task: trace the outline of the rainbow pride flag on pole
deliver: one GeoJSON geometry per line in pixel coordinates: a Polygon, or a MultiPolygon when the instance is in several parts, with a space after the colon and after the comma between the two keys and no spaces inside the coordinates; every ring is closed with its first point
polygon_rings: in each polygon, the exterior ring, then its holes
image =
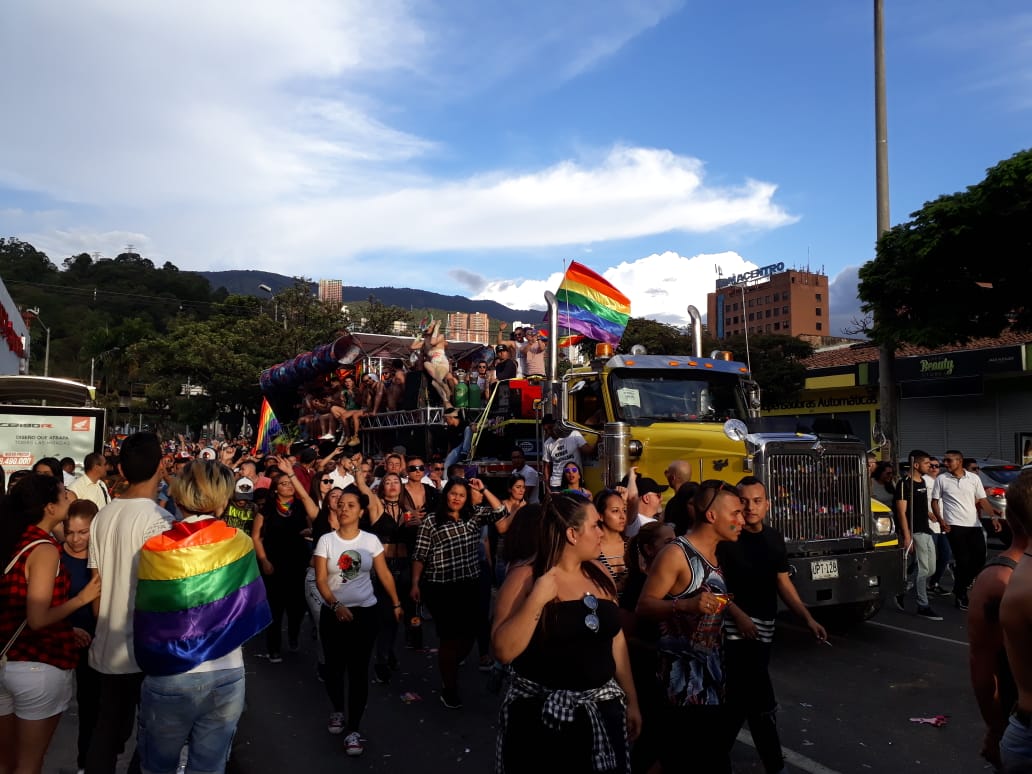
{"type": "Polygon", "coordinates": [[[210,519],[178,522],[164,533],[148,540],[141,549],[133,624],[134,651],[137,662],[144,674],[162,676],[184,673],[203,663],[229,654],[271,623],[271,615],[251,538],[222,521],[210,519]]]}
{"type": "Polygon", "coordinates": [[[630,314],[630,300],[601,276],[578,262],[572,261],[556,294],[558,305],[558,325],[560,330],[575,331],[589,338],[617,346],[626,327],[630,314]]]}
{"type": "Polygon", "coordinates": [[[280,432],[281,427],[267,399],[263,399],[263,402],[259,417],[253,453],[255,456],[268,454],[271,449],[271,439],[280,432]]]}

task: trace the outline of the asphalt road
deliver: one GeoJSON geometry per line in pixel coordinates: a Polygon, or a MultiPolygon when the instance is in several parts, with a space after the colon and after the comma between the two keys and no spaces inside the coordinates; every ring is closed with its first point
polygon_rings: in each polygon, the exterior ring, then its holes
{"type": "MultiPolygon", "coordinates": [[[[831,635],[832,647],[817,644],[807,632],[787,622],[778,629],[772,672],[781,708],[779,724],[792,771],[851,774],[926,770],[938,774],[989,770],[977,755],[982,729],[968,680],[966,637],[963,615],[944,600],[937,600],[945,621],[931,622],[891,609],[847,633],[831,635]],[[948,715],[945,728],[914,724],[909,718],[948,715]]],[[[471,657],[461,677],[465,709],[446,710],[438,701],[435,655],[431,652],[399,651],[403,665],[390,686],[372,685],[363,731],[367,739],[365,756],[347,759],[342,736],[332,736],[324,729],[330,705],[314,671],[314,645],[306,622],[301,650],[276,666],[256,657],[259,648],[248,649],[248,708],[240,724],[231,769],[234,774],[376,772],[435,774],[491,771],[498,698],[486,691],[487,677],[476,670],[476,656],[471,657]],[[406,692],[416,693],[421,699],[407,703],[400,698],[406,692]]],[[[66,714],[47,759],[45,772],[74,774],[74,713],[66,714]]],[[[743,732],[734,753],[736,771],[750,774],[763,772],[743,732]]]]}

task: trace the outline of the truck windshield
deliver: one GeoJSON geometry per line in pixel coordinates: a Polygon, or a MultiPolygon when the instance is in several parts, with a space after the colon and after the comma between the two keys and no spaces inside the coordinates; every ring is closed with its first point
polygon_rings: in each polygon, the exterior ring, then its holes
{"type": "Polygon", "coordinates": [[[652,371],[622,370],[613,373],[610,382],[614,404],[619,420],[632,424],[646,424],[657,421],[672,422],[723,422],[730,418],[744,418],[745,413],[737,375],[672,369],[652,371]]]}

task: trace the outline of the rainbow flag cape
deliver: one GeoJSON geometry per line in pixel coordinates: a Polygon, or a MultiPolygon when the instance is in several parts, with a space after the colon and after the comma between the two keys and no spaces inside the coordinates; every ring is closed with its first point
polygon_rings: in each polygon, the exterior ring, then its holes
{"type": "Polygon", "coordinates": [[[251,538],[220,520],[180,521],[167,531],[148,540],[141,549],[133,624],[134,650],[137,662],[144,674],[162,676],[183,673],[205,662],[227,655],[270,624],[271,615],[251,538]]]}
{"type": "Polygon", "coordinates": [[[259,417],[254,449],[252,453],[256,456],[268,454],[271,449],[271,439],[280,432],[281,427],[267,399],[263,399],[263,402],[259,417]]]}
{"type": "Polygon", "coordinates": [[[560,330],[575,331],[589,338],[615,346],[619,344],[630,315],[630,300],[602,277],[578,262],[572,261],[556,294],[558,305],[558,326],[560,330]]]}

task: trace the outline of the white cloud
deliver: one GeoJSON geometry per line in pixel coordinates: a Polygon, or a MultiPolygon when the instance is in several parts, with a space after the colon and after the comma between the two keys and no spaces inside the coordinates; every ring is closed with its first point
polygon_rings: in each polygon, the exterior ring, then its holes
{"type": "MultiPolygon", "coordinates": [[[[758,266],[734,252],[703,254],[687,257],[668,251],[661,254],[654,254],[605,269],[585,263],[611,283],[631,300],[631,314],[680,326],[688,323],[687,307],[694,304],[705,318],[707,294],[715,288],[718,265],[725,276],[750,271],[758,266]]],[[[562,272],[557,272],[542,280],[500,280],[489,283],[474,299],[496,301],[512,309],[545,309],[544,292],[557,290],[563,278],[562,272]]]]}
{"type": "Polygon", "coordinates": [[[279,220],[269,224],[274,233],[289,234],[291,244],[306,254],[359,254],[375,250],[431,251],[556,246],[625,239],[675,231],[708,232],[726,228],[769,229],[797,220],[772,201],[776,185],[750,180],[737,187],[708,187],[704,182],[701,161],[658,149],[616,147],[595,165],[566,161],[536,172],[481,175],[459,182],[411,187],[378,196],[334,200],[280,209],[279,220]]]}
{"type": "Polygon", "coordinates": [[[418,269],[428,253],[505,250],[561,246],[582,251],[594,244],[665,233],[764,230],[792,223],[796,218],[774,201],[776,184],[748,179],[717,185],[707,182],[702,160],[663,149],[627,146],[594,149],[579,157],[495,167],[450,177],[429,174],[422,162],[432,154],[460,152],[396,126],[406,115],[398,80],[411,90],[455,75],[462,42],[476,41],[482,78],[518,76],[528,68],[547,69],[555,81],[590,69],[681,6],[679,0],[571,0],[572,9],[537,2],[502,15],[509,4],[407,2],[403,0],[299,0],[287,7],[279,0],[188,0],[170,5],[118,0],[84,0],[72,4],[16,3],[5,10],[5,29],[20,31],[0,45],[0,69],[21,75],[0,80],[0,100],[19,107],[18,120],[0,122],[0,187],[31,194],[48,208],[36,210],[20,201],[0,218],[0,228],[36,242],[57,260],[78,251],[118,252],[127,240],[185,268],[258,268],[317,276],[346,276],[357,285],[383,273],[383,264],[361,258],[395,254],[397,269],[418,269]],[[456,30],[442,25],[458,18],[456,30]]]}
{"type": "Polygon", "coordinates": [[[830,282],[829,286],[830,310],[830,336],[863,337],[855,329],[855,323],[863,318],[863,314],[860,309],[860,301],[858,297],[858,266],[846,266],[830,282]]]}

